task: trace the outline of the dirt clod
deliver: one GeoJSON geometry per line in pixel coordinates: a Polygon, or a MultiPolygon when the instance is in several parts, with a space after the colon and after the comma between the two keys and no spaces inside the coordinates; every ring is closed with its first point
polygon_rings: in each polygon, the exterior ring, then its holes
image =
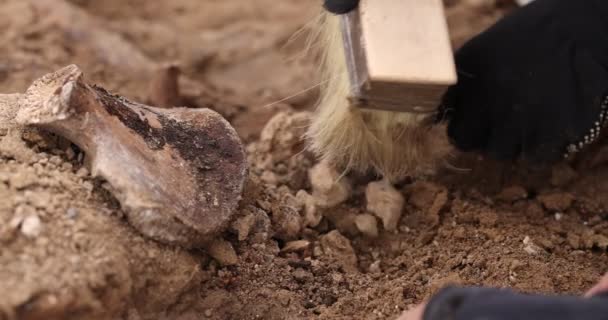
{"type": "Polygon", "coordinates": [[[324,258],[339,265],[346,272],[352,273],[358,271],[357,264],[358,259],[349,239],[345,237],[336,230],[334,230],[321,237],[320,240],[324,255],[324,258]]]}
{"type": "Polygon", "coordinates": [[[502,201],[509,202],[514,202],[520,200],[526,199],[528,196],[528,191],[524,188],[520,186],[511,186],[502,190],[496,197],[498,199],[502,201]]]}
{"type": "Polygon", "coordinates": [[[384,229],[390,231],[396,230],[403,211],[405,201],[404,196],[387,181],[380,181],[368,184],[365,191],[367,207],[367,210],[375,215],[382,220],[384,229]]]}
{"type": "Polygon", "coordinates": [[[42,230],[42,223],[38,215],[34,214],[33,215],[29,215],[23,218],[21,222],[21,226],[20,230],[23,235],[29,238],[37,238],[40,234],[42,230]]]}
{"type": "Polygon", "coordinates": [[[358,230],[365,236],[370,238],[374,238],[378,237],[379,233],[378,228],[378,223],[377,218],[370,214],[362,214],[356,216],[355,220],[355,224],[358,230]]]}
{"type": "Polygon", "coordinates": [[[562,212],[568,210],[572,205],[575,200],[575,198],[572,194],[568,193],[549,193],[551,194],[539,195],[538,199],[546,209],[556,212],[562,212]]]}
{"type": "Polygon", "coordinates": [[[207,247],[207,250],[212,257],[216,260],[223,266],[227,266],[236,265],[238,262],[238,257],[231,243],[222,239],[218,239],[212,243],[207,247]]]}
{"type": "Polygon", "coordinates": [[[344,202],[351,196],[352,190],[351,183],[348,178],[342,176],[333,168],[328,164],[324,162],[321,162],[309,170],[309,180],[313,190],[312,194],[315,198],[318,205],[325,208],[332,208],[344,202]]]}

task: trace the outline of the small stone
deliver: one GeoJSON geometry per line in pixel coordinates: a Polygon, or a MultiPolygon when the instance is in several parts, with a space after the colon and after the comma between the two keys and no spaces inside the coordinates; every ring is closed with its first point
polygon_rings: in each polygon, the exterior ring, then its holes
{"type": "Polygon", "coordinates": [[[567,242],[572,248],[576,250],[581,248],[581,237],[576,234],[570,232],[570,233],[567,234],[567,242]]]}
{"type": "Polygon", "coordinates": [[[52,156],[49,160],[50,163],[58,166],[59,165],[64,161],[58,156],[52,156]]]}
{"type": "Polygon", "coordinates": [[[299,268],[292,273],[293,278],[298,282],[303,283],[312,281],[314,277],[312,273],[303,269],[299,268]]]}
{"type": "Polygon", "coordinates": [[[254,206],[248,206],[247,209],[255,218],[255,222],[249,234],[250,242],[254,244],[261,244],[266,242],[272,235],[272,224],[271,220],[268,215],[267,212],[254,206]]]}
{"type": "Polygon", "coordinates": [[[438,185],[427,181],[416,181],[411,185],[405,188],[405,192],[409,195],[408,202],[410,203],[419,209],[424,210],[428,210],[432,206],[436,199],[438,194],[442,192],[446,191],[444,187],[438,185]]]}
{"type": "Polygon", "coordinates": [[[315,198],[309,194],[305,190],[301,190],[296,194],[296,198],[302,206],[304,211],[304,226],[313,228],[317,227],[320,223],[323,217],[322,213],[318,210],[315,198]]]}
{"type": "Polygon", "coordinates": [[[296,208],[290,206],[282,205],[275,205],[272,210],[272,221],[275,228],[275,237],[285,241],[288,241],[296,239],[300,236],[300,232],[302,231],[302,220],[296,208]]]}
{"type": "Polygon", "coordinates": [[[76,155],[72,147],[68,147],[65,152],[66,157],[68,160],[72,160],[74,159],[76,155]]]}
{"type": "Polygon", "coordinates": [[[561,221],[563,218],[563,214],[559,212],[555,213],[555,217],[554,215],[556,221],[561,221]]]}
{"type": "Polygon", "coordinates": [[[526,199],[528,197],[528,193],[527,190],[520,186],[513,186],[503,189],[496,197],[496,199],[506,202],[513,202],[526,199]]]}
{"type": "Polygon", "coordinates": [[[238,257],[235,250],[231,243],[222,239],[220,239],[211,243],[207,248],[208,253],[212,257],[217,261],[223,266],[230,266],[238,264],[238,257]]]}
{"type": "Polygon", "coordinates": [[[281,252],[285,253],[300,252],[310,248],[311,242],[307,240],[296,240],[298,241],[293,241],[286,243],[284,247],[281,250],[281,252]]]}
{"type": "Polygon", "coordinates": [[[89,175],[89,171],[86,168],[82,167],[76,172],[76,176],[80,178],[84,178],[88,176],[89,175]]]}
{"type": "Polygon", "coordinates": [[[69,219],[75,219],[77,218],[79,213],[78,209],[71,207],[67,209],[66,213],[66,217],[69,219]]]}
{"type": "Polygon", "coordinates": [[[369,267],[368,271],[373,274],[377,274],[382,272],[380,265],[381,265],[381,261],[380,260],[376,260],[376,261],[372,263],[369,267]]]}
{"type": "Polygon", "coordinates": [[[319,206],[326,208],[332,208],[348,200],[352,192],[352,188],[350,182],[346,177],[342,177],[338,172],[325,162],[321,162],[309,170],[309,178],[312,188],[312,194],[319,206]]]}
{"type": "Polygon", "coordinates": [[[277,185],[279,180],[278,176],[273,172],[268,170],[265,170],[260,177],[261,180],[265,183],[271,185],[277,185]]]}
{"type": "Polygon", "coordinates": [[[594,237],[594,243],[599,249],[604,250],[604,251],[608,249],[608,237],[604,236],[605,235],[596,234],[594,237]]]}
{"type": "Polygon", "coordinates": [[[72,163],[66,162],[61,165],[61,170],[64,171],[71,171],[73,167],[72,163]]]}
{"type": "Polygon", "coordinates": [[[358,259],[350,241],[336,230],[334,230],[325,235],[320,238],[321,245],[323,250],[324,256],[341,266],[344,271],[353,273],[358,271],[357,265],[358,259]]]}
{"type": "Polygon", "coordinates": [[[340,208],[329,210],[325,210],[324,214],[327,219],[326,220],[332,223],[338,231],[345,235],[354,236],[358,235],[359,231],[356,226],[355,221],[358,214],[358,210],[354,209],[340,208]]]}
{"type": "Polygon", "coordinates": [[[378,231],[378,223],[376,217],[370,214],[362,214],[356,216],[355,220],[355,224],[357,228],[365,237],[374,238],[378,237],[379,232],[378,231]]]}
{"type": "Polygon", "coordinates": [[[560,212],[563,212],[569,209],[572,205],[575,199],[573,195],[569,193],[554,193],[550,194],[541,195],[537,198],[543,206],[548,210],[560,212]]]}
{"type": "Polygon", "coordinates": [[[36,208],[32,206],[23,204],[21,205],[20,205],[15,209],[14,213],[16,217],[21,217],[21,219],[22,219],[27,216],[37,215],[36,214],[36,208]]]}
{"type": "Polygon", "coordinates": [[[547,253],[544,249],[537,245],[533,243],[530,237],[526,236],[523,241],[524,247],[524,251],[529,254],[532,255],[545,254],[547,253]]]}
{"type": "Polygon", "coordinates": [[[391,185],[387,180],[369,183],[366,189],[367,210],[381,219],[383,223],[385,230],[390,231],[396,230],[403,210],[405,200],[402,194],[391,185]]]}
{"type": "Polygon", "coordinates": [[[240,218],[235,221],[232,226],[232,229],[236,231],[238,236],[238,241],[242,241],[246,240],[249,236],[252,229],[256,221],[255,216],[250,213],[240,218]]]}
{"type": "Polygon", "coordinates": [[[21,223],[21,227],[20,230],[23,235],[29,238],[35,238],[39,236],[42,230],[42,223],[38,215],[30,215],[25,217],[21,223]]]}
{"type": "Polygon", "coordinates": [[[210,318],[212,317],[213,313],[210,309],[208,309],[204,311],[204,313],[205,317],[210,318]]]}

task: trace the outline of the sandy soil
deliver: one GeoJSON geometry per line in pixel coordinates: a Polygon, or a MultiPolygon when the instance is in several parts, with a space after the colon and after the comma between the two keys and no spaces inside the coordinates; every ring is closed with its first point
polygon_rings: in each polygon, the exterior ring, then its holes
{"type": "MultiPolygon", "coordinates": [[[[305,55],[306,31],[296,34],[313,21],[319,6],[318,1],[230,0],[101,0],[0,0],[0,93],[21,92],[36,78],[69,64],[79,64],[89,80],[137,101],[148,101],[150,81],[159,65],[178,62],[183,70],[182,93],[186,106],[213,108],[230,120],[247,143],[252,175],[239,213],[217,250],[186,251],[147,240],[130,227],[104,181],[92,178],[84,166],[82,152],[68,141],[36,129],[0,131],[0,319],[391,319],[448,283],[507,286],[528,292],[580,294],[606,271],[608,239],[608,172],[601,150],[576,163],[563,163],[551,168],[532,168],[522,165],[495,163],[469,155],[453,159],[455,169],[445,170],[427,181],[407,181],[397,187],[406,200],[404,212],[396,231],[361,232],[355,222],[366,213],[364,190],[369,179],[351,176],[353,192],[347,201],[330,209],[312,208],[306,201],[311,184],[307,171],[316,163],[313,156],[303,151],[300,137],[317,94],[314,89],[275,104],[267,105],[314,86],[315,60],[305,55]],[[100,42],[99,32],[117,41],[121,46],[100,42]]],[[[455,47],[496,20],[510,8],[506,1],[482,1],[446,0],[455,47]]]]}

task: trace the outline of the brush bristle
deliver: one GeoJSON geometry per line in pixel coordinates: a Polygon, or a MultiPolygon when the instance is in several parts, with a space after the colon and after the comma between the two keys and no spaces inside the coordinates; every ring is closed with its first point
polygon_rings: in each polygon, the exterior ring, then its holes
{"type": "Polygon", "coordinates": [[[429,115],[424,115],[360,109],[350,104],[347,96],[351,93],[339,17],[322,12],[317,26],[319,29],[313,34],[320,43],[321,52],[321,96],[314,116],[307,134],[310,149],[323,159],[338,167],[365,173],[371,171],[391,181],[396,181],[408,176],[413,177],[432,174],[451,151],[444,125],[427,125],[429,115]]]}

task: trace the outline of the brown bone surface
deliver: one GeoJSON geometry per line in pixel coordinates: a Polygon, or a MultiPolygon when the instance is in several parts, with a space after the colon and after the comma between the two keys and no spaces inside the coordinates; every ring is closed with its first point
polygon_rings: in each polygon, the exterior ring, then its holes
{"type": "MultiPolygon", "coordinates": [[[[25,125],[34,125],[58,134],[72,141],[85,151],[93,175],[102,177],[108,181],[126,213],[131,224],[147,236],[162,242],[190,247],[202,246],[223,231],[237,207],[242,193],[247,173],[246,156],[240,139],[228,122],[215,112],[208,109],[161,109],[135,103],[111,94],[99,87],[89,85],[84,82],[82,72],[75,66],[70,66],[37,80],[18,100],[18,111],[15,122],[25,125]]],[[[9,97],[0,95],[0,100],[9,97]]]]}

